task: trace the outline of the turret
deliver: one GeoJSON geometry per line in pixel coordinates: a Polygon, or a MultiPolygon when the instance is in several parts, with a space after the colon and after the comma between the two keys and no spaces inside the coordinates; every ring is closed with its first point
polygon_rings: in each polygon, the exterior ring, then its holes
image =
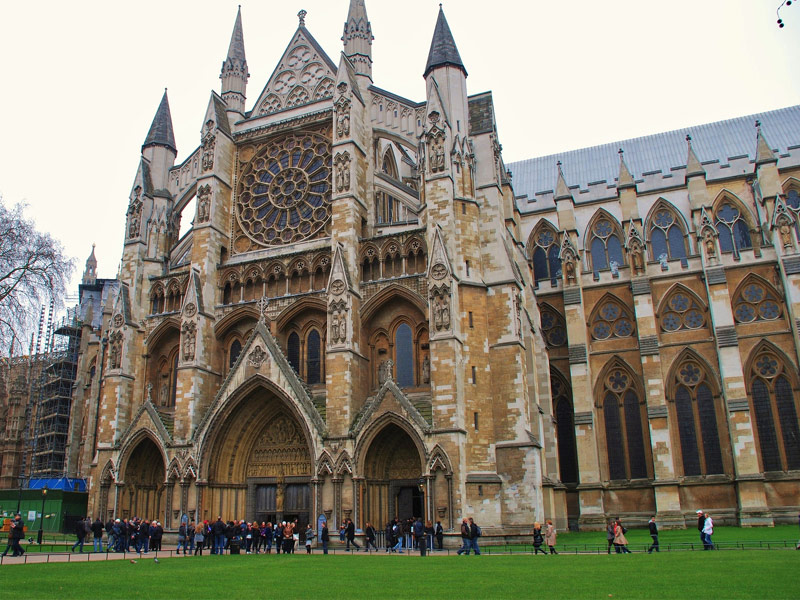
{"type": "Polygon", "coordinates": [[[226,59],[223,63],[220,77],[222,81],[221,88],[221,96],[226,103],[229,112],[237,113],[243,116],[245,112],[246,87],[249,76],[245,54],[241,16],[241,7],[239,7],[232,34],[226,59]]]}
{"type": "Polygon", "coordinates": [[[96,282],[97,261],[95,255],[95,244],[92,244],[92,251],[86,262],[85,270],[82,279],[82,284],[87,285],[94,285],[96,282]]]}
{"type": "Polygon", "coordinates": [[[166,87],[163,96],[142,148],[142,155],[149,162],[151,182],[156,193],[161,190],[168,194],[168,171],[174,164],[177,152],[166,87]]]}
{"type": "Polygon", "coordinates": [[[357,75],[366,77],[372,82],[372,61],[371,48],[373,37],[370,23],[367,16],[364,0],[351,0],[348,13],[347,20],[344,25],[342,40],[344,44],[344,53],[354,66],[357,75]]]}

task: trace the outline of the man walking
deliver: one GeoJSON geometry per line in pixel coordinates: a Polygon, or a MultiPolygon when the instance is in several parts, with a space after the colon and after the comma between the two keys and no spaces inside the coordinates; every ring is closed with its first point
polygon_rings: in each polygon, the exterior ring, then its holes
{"type": "Polygon", "coordinates": [[[24,554],[25,550],[21,548],[20,541],[24,536],[24,525],[20,513],[16,513],[14,520],[10,523],[9,537],[8,546],[2,554],[5,557],[10,549],[12,552],[12,557],[22,556],[24,554]]]}
{"type": "Polygon", "coordinates": [[[213,544],[212,554],[222,554],[225,543],[225,532],[226,526],[219,515],[218,518],[212,526],[213,544]]]}
{"type": "Polygon", "coordinates": [[[705,519],[704,510],[697,510],[696,513],[698,517],[698,522],[697,526],[700,536],[701,543],[703,544],[704,549],[706,549],[707,544],[705,535],[704,531],[705,519]]]}
{"type": "Polygon", "coordinates": [[[93,535],[93,548],[94,552],[103,552],[102,543],[102,539],[104,527],[98,516],[95,521],[92,523],[91,528],[93,535]]]}
{"type": "Polygon", "coordinates": [[[418,546],[420,551],[420,556],[426,556],[426,549],[427,545],[424,534],[424,528],[421,517],[418,517],[417,521],[413,524],[413,533],[418,546]]]}
{"type": "Polygon", "coordinates": [[[322,544],[323,554],[328,554],[329,530],[327,525],[327,521],[323,521],[321,530],[320,535],[320,540],[322,544]]]}
{"type": "Polygon", "coordinates": [[[649,528],[650,535],[653,541],[653,542],[649,549],[648,548],[648,553],[652,553],[653,551],[660,552],[659,548],[658,529],[655,519],[655,516],[652,516],[648,524],[649,528]]]}
{"type": "Polygon", "coordinates": [[[470,537],[471,547],[475,555],[480,555],[480,552],[478,544],[478,539],[482,534],[480,527],[476,524],[474,522],[473,518],[469,518],[470,533],[470,537]]]}
{"type": "Polygon", "coordinates": [[[438,550],[443,550],[443,529],[441,521],[437,521],[435,527],[435,535],[437,543],[438,550]]]}
{"type": "Polygon", "coordinates": [[[703,527],[703,533],[705,537],[705,541],[706,545],[703,550],[714,550],[715,547],[712,541],[713,527],[713,521],[709,514],[705,513],[704,515],[705,519],[703,527]]]}
{"type": "Polygon", "coordinates": [[[467,518],[463,518],[461,525],[460,532],[462,540],[462,546],[457,552],[458,556],[464,553],[468,556],[471,548],[471,529],[467,518]]]}
{"type": "Polygon", "coordinates": [[[355,548],[357,553],[361,549],[359,545],[355,541],[355,526],[353,520],[348,518],[346,526],[346,550],[349,551],[351,543],[355,548]]]}
{"type": "Polygon", "coordinates": [[[74,552],[76,547],[80,546],[80,553],[83,553],[83,549],[85,537],[87,532],[84,520],[77,520],[75,526],[74,530],[77,540],[73,545],[71,551],[74,552]]]}

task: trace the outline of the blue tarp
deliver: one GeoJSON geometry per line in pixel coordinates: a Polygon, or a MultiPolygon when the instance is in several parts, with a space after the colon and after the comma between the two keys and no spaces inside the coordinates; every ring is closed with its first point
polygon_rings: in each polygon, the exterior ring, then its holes
{"type": "Polygon", "coordinates": [[[28,483],[28,489],[42,489],[46,487],[49,489],[56,489],[73,492],[87,492],[86,480],[79,478],[71,478],[63,477],[61,478],[31,478],[28,483]]]}

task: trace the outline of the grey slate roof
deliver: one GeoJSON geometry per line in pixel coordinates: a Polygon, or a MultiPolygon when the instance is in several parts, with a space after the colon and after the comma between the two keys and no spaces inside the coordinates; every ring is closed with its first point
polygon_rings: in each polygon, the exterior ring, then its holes
{"type": "Polygon", "coordinates": [[[162,99],[152,123],[142,148],[152,145],[161,145],[170,148],[177,153],[177,152],[166,88],[165,90],[162,99]]]}
{"type": "Polygon", "coordinates": [[[425,70],[423,77],[427,76],[431,70],[437,67],[449,65],[460,68],[466,76],[467,72],[463,64],[444,14],[441,4],[430,48],[425,70]]]}
{"type": "Polygon", "coordinates": [[[526,195],[532,200],[537,193],[555,190],[557,178],[557,162],[561,160],[567,184],[585,189],[589,184],[604,181],[612,186],[619,173],[619,148],[623,149],[625,160],[634,178],[638,180],[642,175],[660,171],[665,174],[685,167],[688,153],[686,135],[691,134],[693,148],[700,161],[706,164],[714,162],[726,163],[730,158],[748,156],[755,161],[757,144],[757,132],[754,125],[757,118],[761,123],[762,131],[770,146],[780,154],[800,146],[800,105],[785,108],[687,128],[514,162],[506,165],[513,173],[513,186],[516,197],[526,195]]]}

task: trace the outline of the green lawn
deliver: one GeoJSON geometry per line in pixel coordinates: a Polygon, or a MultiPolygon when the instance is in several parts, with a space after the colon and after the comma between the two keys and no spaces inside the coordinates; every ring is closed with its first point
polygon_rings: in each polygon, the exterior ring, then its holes
{"type": "Polygon", "coordinates": [[[800,598],[800,586],[796,574],[800,554],[793,551],[725,551],[619,555],[503,556],[435,556],[427,558],[381,554],[376,556],[268,555],[212,556],[163,559],[157,564],[147,558],[133,563],[127,560],[87,563],[2,566],[5,585],[0,586],[0,598],[120,598],[143,597],[149,600],[191,598],[267,597],[296,598],[383,598],[400,594],[428,598],[603,598],[800,598]]]}

